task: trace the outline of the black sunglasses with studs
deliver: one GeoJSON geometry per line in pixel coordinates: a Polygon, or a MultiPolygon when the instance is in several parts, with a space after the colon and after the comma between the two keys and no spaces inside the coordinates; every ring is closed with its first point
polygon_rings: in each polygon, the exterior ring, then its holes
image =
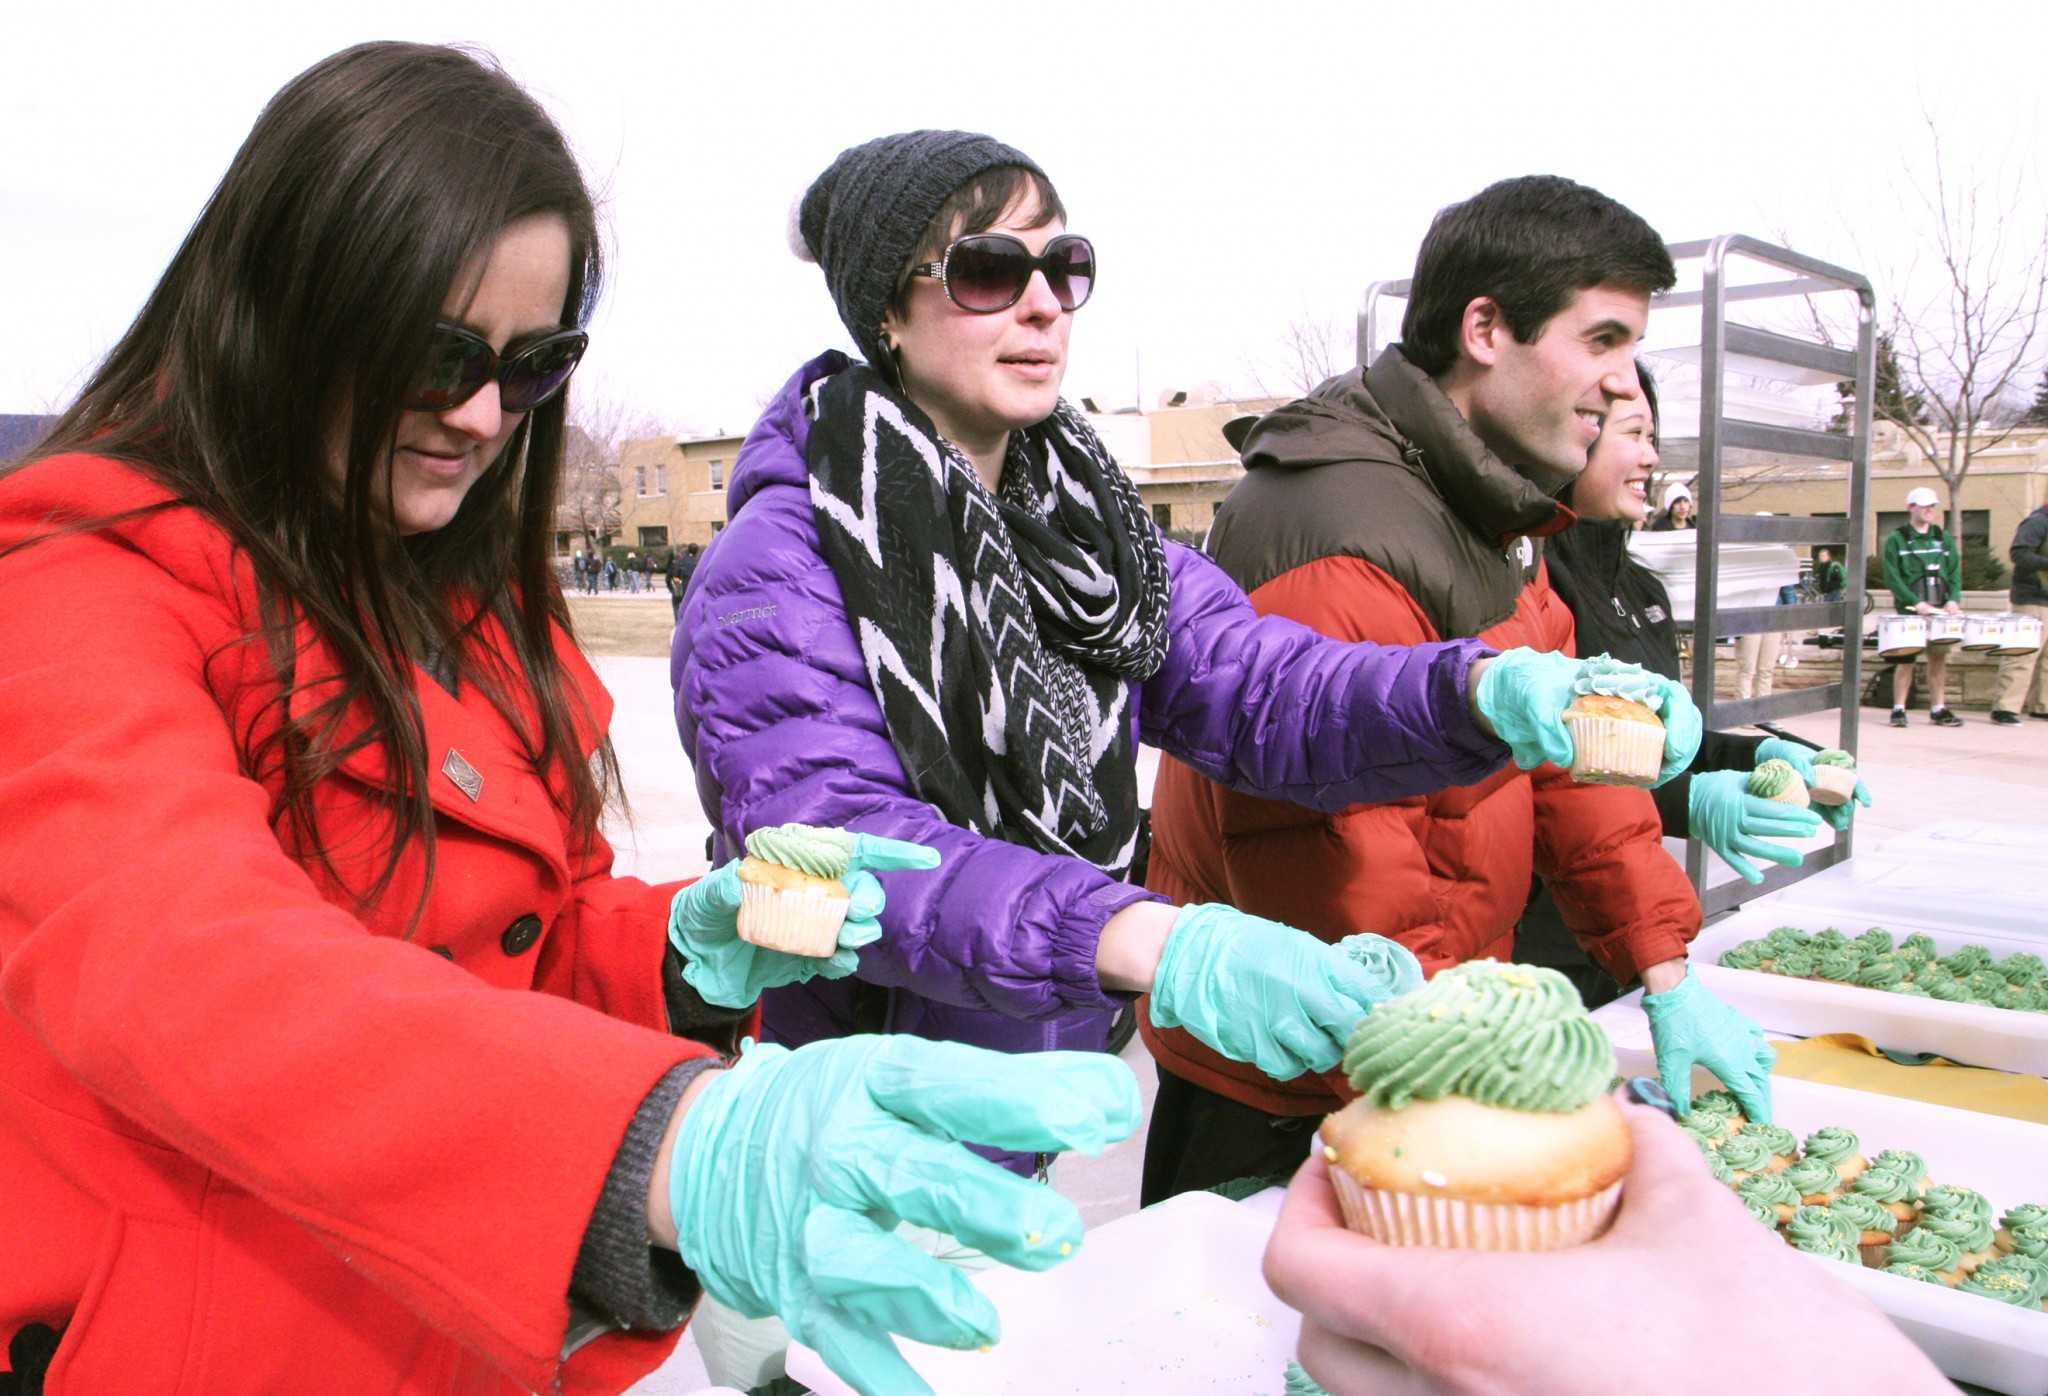
{"type": "Polygon", "coordinates": [[[950,300],[964,310],[982,315],[1008,309],[1022,297],[1034,273],[1043,272],[1054,296],[1064,312],[1075,312],[1090,298],[1096,274],[1095,252],[1089,239],[1068,233],[1051,239],[1042,255],[1034,256],[1020,239],[1006,234],[977,234],[954,240],[939,260],[915,265],[909,275],[940,280],[950,300]]]}
{"type": "Polygon", "coordinates": [[[412,388],[405,404],[409,409],[434,412],[451,410],[470,400],[489,381],[499,383],[501,406],[507,412],[524,413],[540,406],[562,391],[588,346],[588,335],[580,330],[564,330],[544,335],[500,356],[482,336],[459,326],[442,323],[435,326],[426,363],[412,388]]]}

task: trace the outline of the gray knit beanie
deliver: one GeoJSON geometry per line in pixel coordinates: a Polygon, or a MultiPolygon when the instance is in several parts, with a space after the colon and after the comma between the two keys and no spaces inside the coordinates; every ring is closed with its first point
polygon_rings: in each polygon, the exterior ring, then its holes
{"type": "Polygon", "coordinates": [[[1045,178],[1034,162],[1013,148],[985,135],[960,131],[924,130],[882,137],[843,151],[807,189],[794,212],[790,244],[799,257],[820,263],[840,316],[867,362],[893,379],[894,364],[882,343],[881,324],[897,279],[946,199],[986,169],[1016,165],[1045,178]]]}

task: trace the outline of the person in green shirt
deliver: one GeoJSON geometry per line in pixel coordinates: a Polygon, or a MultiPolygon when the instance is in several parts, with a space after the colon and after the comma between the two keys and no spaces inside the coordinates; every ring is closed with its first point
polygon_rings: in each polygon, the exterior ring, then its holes
{"type": "Polygon", "coordinates": [[[1813,575],[1814,590],[1823,602],[1840,601],[1846,586],[1846,567],[1837,557],[1833,547],[1823,546],[1815,549],[1813,575]]]}
{"type": "MultiPolygon", "coordinates": [[[[1915,487],[1907,496],[1909,520],[1885,536],[1882,552],[1883,576],[1901,613],[1927,615],[1960,612],[1961,569],[1959,548],[1936,522],[1940,512],[1939,498],[1930,487],[1915,487]]],[[[1939,726],[1961,726],[1963,721],[1945,706],[1947,649],[1931,646],[1926,650],[1930,697],[1930,721],[1939,726]]],[[[1893,727],[1907,726],[1905,706],[1911,685],[1913,665],[1910,660],[1893,666],[1893,704],[1890,721],[1893,727]]]]}

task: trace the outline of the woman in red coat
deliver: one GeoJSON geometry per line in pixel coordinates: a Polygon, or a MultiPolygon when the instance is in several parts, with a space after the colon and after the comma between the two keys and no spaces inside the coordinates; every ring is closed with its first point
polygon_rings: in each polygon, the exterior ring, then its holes
{"type": "MultiPolygon", "coordinates": [[[[274,97],[143,310],[35,458],[0,478],[0,1207],[0,1337],[10,1351],[0,1387],[53,1393],[619,1390],[661,1361],[700,1286],[749,1312],[776,1312],[866,1389],[909,1389],[885,1330],[960,1345],[995,1336],[987,1301],[886,1236],[873,1217],[944,1227],[1016,1264],[1047,1265],[1080,1236],[1071,1206],[973,1159],[952,1140],[964,1132],[1016,1149],[1102,1145],[1136,1123],[1135,1088],[1117,1062],[1010,1062],[869,1039],[723,1061],[741,1015],[699,999],[663,934],[672,919],[701,957],[734,943],[729,871],[682,891],[614,877],[598,817],[618,781],[606,735],[610,702],[572,641],[549,554],[568,382],[600,277],[589,193],[555,125],[515,83],[469,54],[375,43],[318,63],[274,97]],[[866,1164],[925,1154],[922,1188],[866,1164]]],[[[879,909],[874,879],[854,874],[848,939],[879,909]]]]}

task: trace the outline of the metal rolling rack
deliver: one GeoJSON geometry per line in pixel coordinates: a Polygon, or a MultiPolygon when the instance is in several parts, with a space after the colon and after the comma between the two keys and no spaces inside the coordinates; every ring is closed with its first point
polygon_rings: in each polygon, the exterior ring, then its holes
{"type": "MultiPolygon", "coordinates": [[[[1668,245],[1674,261],[1702,260],[1702,289],[1654,297],[1653,312],[1699,306],[1701,382],[1698,477],[1694,491],[1698,508],[1692,694],[1709,728],[1723,729],[1833,709],[1840,711],[1838,745],[1854,754],[1857,748],[1866,549],[1864,540],[1874,384],[1875,296],[1869,281],[1857,273],[1746,236],[1732,234],[1668,245]],[[1750,700],[1715,699],[1716,659],[1713,638],[1838,625],[1844,628],[1841,681],[1750,700]],[[1843,549],[1847,579],[1843,602],[1725,609],[1719,605],[1719,551],[1722,541],[1830,545],[1843,549]],[[1848,504],[1845,518],[1727,515],[1720,510],[1724,452],[1742,449],[1847,462],[1848,504]],[[1786,366],[1856,383],[1853,426],[1846,436],[1727,417],[1724,375],[1732,359],[1786,366]],[[1728,321],[1731,303],[1853,292],[1857,299],[1857,347],[1852,351],[1728,321]],[[1730,260],[1737,258],[1791,275],[1786,279],[1730,284],[1730,260]]],[[[1708,885],[1709,852],[1701,840],[1688,840],[1686,868],[1709,918],[1847,860],[1853,852],[1853,826],[1790,870],[1767,864],[1763,884],[1753,887],[1739,879],[1708,885]]],[[[1408,280],[1374,281],[1366,290],[1358,322],[1359,361],[1367,364],[1378,343],[1380,301],[1408,295],[1408,280]]]]}

